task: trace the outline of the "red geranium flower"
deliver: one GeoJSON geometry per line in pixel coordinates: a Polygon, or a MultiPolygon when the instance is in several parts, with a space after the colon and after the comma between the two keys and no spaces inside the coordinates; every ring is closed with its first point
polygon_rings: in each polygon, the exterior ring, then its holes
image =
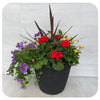
{"type": "Polygon", "coordinates": [[[39,45],[42,41],[46,41],[50,39],[48,38],[44,35],[42,36],[39,38],[38,37],[38,41],[39,45]]]}
{"type": "Polygon", "coordinates": [[[53,50],[51,56],[51,58],[56,58],[56,60],[60,60],[58,59],[61,58],[63,56],[62,52],[57,52],[57,50],[53,50]]]}
{"type": "Polygon", "coordinates": [[[69,41],[67,40],[63,40],[62,39],[61,44],[63,47],[68,47],[69,45],[69,41]]]}
{"type": "Polygon", "coordinates": [[[59,35],[55,35],[55,39],[61,40],[60,39],[59,35]]]}

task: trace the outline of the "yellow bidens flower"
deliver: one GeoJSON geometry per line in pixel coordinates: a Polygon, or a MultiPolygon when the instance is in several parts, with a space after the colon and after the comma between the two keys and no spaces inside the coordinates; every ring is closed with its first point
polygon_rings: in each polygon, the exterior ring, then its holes
{"type": "Polygon", "coordinates": [[[76,41],[79,42],[79,40],[76,41]]]}
{"type": "Polygon", "coordinates": [[[70,40],[70,38],[68,37],[66,37],[66,40],[70,40]]]}
{"type": "Polygon", "coordinates": [[[63,38],[65,37],[61,35],[62,39],[63,38]]]}
{"type": "Polygon", "coordinates": [[[73,51],[76,53],[79,51],[76,49],[73,51]]]}
{"type": "Polygon", "coordinates": [[[79,44],[79,48],[83,49],[84,47],[80,45],[79,44]]]}
{"type": "Polygon", "coordinates": [[[71,42],[74,44],[75,44],[75,42],[71,42]]]}
{"type": "Polygon", "coordinates": [[[70,40],[73,41],[75,39],[70,40]]]}

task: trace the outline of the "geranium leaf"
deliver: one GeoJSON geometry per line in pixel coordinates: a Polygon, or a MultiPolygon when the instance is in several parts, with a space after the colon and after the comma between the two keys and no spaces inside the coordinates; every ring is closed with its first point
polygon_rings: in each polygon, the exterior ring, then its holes
{"type": "Polygon", "coordinates": [[[47,59],[44,59],[40,61],[40,64],[43,65],[47,65],[48,61],[47,59]]]}
{"type": "Polygon", "coordinates": [[[34,63],[34,69],[37,70],[41,69],[42,67],[40,63],[36,63],[35,65],[34,63]]]}
{"type": "Polygon", "coordinates": [[[52,64],[52,67],[57,71],[61,71],[64,67],[63,63],[62,63],[58,61],[57,64],[55,63],[52,64]]]}

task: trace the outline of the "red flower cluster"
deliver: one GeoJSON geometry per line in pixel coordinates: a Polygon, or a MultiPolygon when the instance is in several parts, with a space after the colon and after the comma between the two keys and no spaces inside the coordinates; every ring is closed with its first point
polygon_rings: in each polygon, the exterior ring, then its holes
{"type": "Polygon", "coordinates": [[[59,35],[55,35],[55,39],[61,40],[60,39],[59,35]]]}
{"type": "Polygon", "coordinates": [[[63,56],[62,52],[57,52],[57,50],[53,50],[51,56],[51,58],[56,58],[56,60],[60,60],[58,59],[61,58],[63,56]]]}
{"type": "Polygon", "coordinates": [[[39,45],[42,41],[46,41],[50,39],[48,38],[44,35],[42,36],[39,38],[38,37],[38,41],[39,45]]]}
{"type": "Polygon", "coordinates": [[[61,43],[62,47],[68,47],[69,45],[69,41],[67,40],[62,40],[61,43]]]}

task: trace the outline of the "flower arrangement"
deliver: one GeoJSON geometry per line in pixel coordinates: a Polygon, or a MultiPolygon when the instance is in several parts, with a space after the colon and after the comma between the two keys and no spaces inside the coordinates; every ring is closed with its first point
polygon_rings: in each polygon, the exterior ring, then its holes
{"type": "MultiPolygon", "coordinates": [[[[81,48],[82,50],[84,47],[80,45],[78,46],[77,44],[78,40],[74,40],[74,38],[78,35],[76,35],[72,37],[68,37],[67,32],[73,27],[71,26],[64,34],[60,29],[58,30],[59,23],[60,21],[58,23],[54,31],[54,18],[52,15],[51,9],[49,5],[50,17],[50,26],[51,30],[47,32],[47,33],[42,30],[39,26],[35,20],[35,23],[36,25],[39,31],[39,32],[34,35],[34,37],[30,35],[26,30],[26,33],[33,39],[30,39],[22,35],[20,35],[30,41],[30,43],[26,42],[23,42],[17,43],[16,48],[18,48],[13,51],[11,51],[12,57],[12,61],[8,70],[7,71],[8,73],[6,74],[14,76],[16,81],[20,83],[21,83],[22,87],[23,88],[27,87],[26,86],[32,78],[32,76],[34,73],[33,69],[36,70],[38,70],[42,68],[43,67],[48,68],[52,67],[54,70],[59,71],[63,70],[64,66],[64,64],[69,64],[70,66],[74,66],[77,64],[79,64],[79,56],[81,52],[81,48]]],[[[42,72],[41,72],[37,74],[39,75],[37,76],[36,77],[37,81],[39,81],[39,77],[41,76],[42,72]]]]}

